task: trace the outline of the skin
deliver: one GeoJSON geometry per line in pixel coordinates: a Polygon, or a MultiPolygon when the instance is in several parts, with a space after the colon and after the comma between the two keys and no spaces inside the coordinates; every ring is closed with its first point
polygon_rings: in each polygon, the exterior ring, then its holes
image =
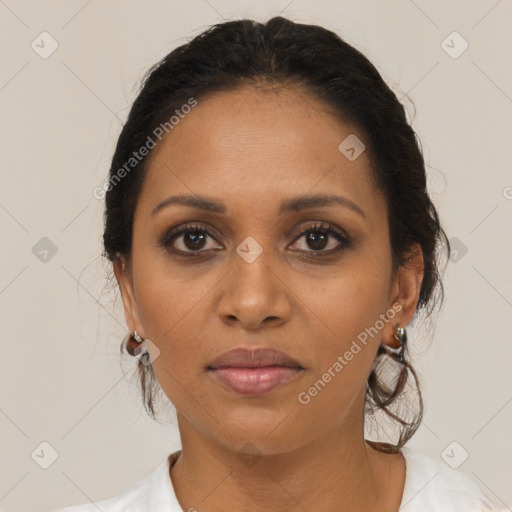
{"type": "Polygon", "coordinates": [[[182,510],[216,511],[227,510],[324,512],[346,510],[396,512],[400,505],[405,476],[405,463],[402,454],[385,454],[370,447],[364,440],[363,416],[366,382],[380,343],[395,347],[394,325],[407,326],[416,309],[423,272],[421,250],[415,245],[412,263],[393,272],[386,200],[372,179],[370,160],[365,152],[350,162],[337,147],[351,133],[364,142],[364,135],[355,127],[341,121],[325,104],[299,88],[264,89],[245,86],[234,91],[214,93],[201,101],[150,154],[145,181],[134,214],[132,257],[118,259],[113,265],[122,295],[127,325],[161,350],[152,364],[160,384],[176,408],[183,452],[169,472],[182,510]],[[248,397],[226,390],[204,368],[217,356],[236,347],[274,347],[298,360],[304,370],[296,379],[258,397],[248,397]],[[363,331],[396,303],[402,310],[305,406],[296,397],[312,386],[363,331]],[[350,199],[364,211],[364,217],[345,206],[332,205],[277,215],[281,200],[314,193],[336,194],[350,199]],[[158,241],[169,229],[189,223],[216,230],[190,258],[176,256],[170,249],[193,252],[180,234],[166,249],[158,241]],[[331,223],[349,235],[352,243],[330,257],[318,255],[341,244],[331,234],[320,251],[298,231],[318,223],[331,223]],[[172,194],[192,194],[216,198],[226,204],[226,214],[206,212],[181,205],[168,206],[152,217],[154,207],[172,194]],[[264,250],[256,260],[248,264],[235,250],[250,235],[264,250]],[[258,454],[253,465],[244,463],[242,455],[258,454]]]}

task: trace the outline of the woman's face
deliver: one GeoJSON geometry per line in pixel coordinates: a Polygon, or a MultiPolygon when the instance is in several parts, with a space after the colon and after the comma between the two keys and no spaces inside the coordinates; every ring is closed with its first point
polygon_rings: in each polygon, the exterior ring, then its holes
{"type": "Polygon", "coordinates": [[[239,450],[249,442],[262,453],[287,452],[313,441],[324,432],[360,432],[367,378],[381,341],[392,346],[395,324],[407,325],[416,305],[419,280],[405,269],[393,274],[385,197],[372,181],[369,157],[358,141],[365,142],[361,132],[326,112],[326,106],[301,90],[264,91],[247,87],[231,92],[219,92],[199,102],[152,152],[147,163],[147,175],[135,210],[131,263],[123,270],[117,261],[116,274],[121,285],[127,323],[160,350],[152,365],[163,389],[178,411],[181,429],[186,428],[228,447],[239,450]],[[260,394],[242,394],[224,385],[207,366],[220,354],[236,348],[275,348],[297,361],[301,369],[293,373],[291,380],[260,394]],[[172,196],[186,196],[218,203],[214,210],[175,202],[156,208],[172,196]],[[304,201],[311,196],[337,196],[340,201],[304,201]],[[165,235],[176,229],[185,231],[173,238],[165,235]],[[326,234],[317,231],[319,226],[328,230],[326,234]]]}

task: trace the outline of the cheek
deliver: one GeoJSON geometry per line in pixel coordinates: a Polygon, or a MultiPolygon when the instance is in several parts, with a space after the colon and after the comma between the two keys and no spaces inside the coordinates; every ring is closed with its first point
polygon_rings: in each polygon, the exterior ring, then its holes
{"type": "Polygon", "coordinates": [[[303,418],[321,418],[325,425],[341,424],[347,421],[353,421],[355,428],[360,414],[353,414],[349,411],[358,411],[366,393],[366,382],[374,362],[381,338],[380,331],[383,326],[379,323],[380,315],[385,312],[387,295],[386,281],[382,277],[370,272],[362,273],[354,272],[337,280],[331,280],[328,288],[324,288],[308,296],[308,306],[316,312],[324,325],[319,325],[323,334],[316,337],[316,346],[307,348],[315,362],[315,366],[297,394],[298,414],[303,418]]]}
{"type": "Polygon", "coordinates": [[[316,363],[312,373],[311,383],[320,380],[317,387],[321,392],[322,397],[316,401],[326,405],[330,402],[347,406],[360,387],[364,385],[376,355],[381,338],[380,329],[374,330],[380,314],[384,312],[384,300],[375,296],[375,289],[371,286],[365,287],[359,282],[351,282],[344,280],[328,300],[319,297],[318,306],[323,305],[319,310],[313,302],[308,304],[314,311],[320,311],[319,317],[323,320],[320,326],[322,334],[318,336],[314,347],[308,347],[316,363]]]}
{"type": "Polygon", "coordinates": [[[327,387],[334,393],[322,391],[323,398],[318,401],[333,400],[338,403],[350,401],[357,388],[364,385],[376,355],[381,339],[381,331],[384,325],[381,319],[388,306],[389,280],[388,272],[382,262],[378,264],[373,256],[369,258],[359,257],[358,261],[338,271],[339,277],[326,279],[322,286],[310,287],[305,301],[307,305],[300,314],[312,317],[311,311],[315,313],[317,329],[315,344],[307,347],[312,359],[316,361],[314,372],[316,378],[329,383],[327,387]]]}
{"type": "Polygon", "coordinates": [[[204,321],[204,305],[220,277],[209,270],[207,266],[180,265],[173,262],[164,248],[160,249],[154,249],[149,241],[141,237],[138,243],[139,250],[134,252],[133,258],[134,264],[134,270],[133,274],[138,310],[145,329],[146,336],[154,339],[156,344],[162,345],[177,344],[173,340],[193,341],[195,332],[203,327],[199,322],[204,321]]]}
{"type": "Polygon", "coordinates": [[[165,356],[165,360],[170,367],[181,366],[199,366],[204,348],[204,341],[207,337],[208,327],[205,323],[211,316],[205,315],[205,308],[209,299],[208,284],[203,282],[198,285],[188,285],[160,275],[154,280],[147,278],[142,286],[138,298],[139,310],[146,336],[155,343],[165,356]]]}
{"type": "Polygon", "coordinates": [[[341,349],[364,330],[375,324],[388,305],[389,285],[389,273],[383,264],[375,265],[371,261],[360,258],[358,262],[335,270],[335,275],[331,274],[322,282],[321,286],[316,286],[312,283],[304,297],[304,301],[310,309],[310,313],[305,309],[303,313],[311,317],[311,311],[315,313],[321,324],[331,340],[339,340],[331,343],[336,349],[341,349]]]}
{"type": "Polygon", "coordinates": [[[160,352],[152,365],[157,379],[164,392],[177,410],[192,413],[199,404],[207,407],[210,399],[198,382],[205,376],[201,374],[201,369],[206,362],[205,347],[208,338],[205,334],[205,305],[208,300],[207,288],[191,286],[160,275],[154,280],[148,276],[139,297],[139,308],[146,335],[158,348],[160,352]]]}

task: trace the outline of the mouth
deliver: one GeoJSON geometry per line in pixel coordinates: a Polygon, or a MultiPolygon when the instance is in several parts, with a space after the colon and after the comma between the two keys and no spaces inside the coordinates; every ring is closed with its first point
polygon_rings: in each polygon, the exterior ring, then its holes
{"type": "Polygon", "coordinates": [[[220,356],[209,364],[206,369],[211,376],[226,388],[238,394],[255,396],[267,393],[282,385],[291,381],[298,377],[304,370],[302,366],[288,355],[274,349],[259,349],[255,350],[241,349],[235,349],[220,356]]]}
{"type": "Polygon", "coordinates": [[[294,368],[275,365],[277,366],[269,366],[246,368],[248,367],[227,367],[214,369],[210,369],[209,372],[214,378],[230,390],[243,395],[261,395],[269,392],[281,385],[293,380],[304,370],[301,368],[294,368]]]}

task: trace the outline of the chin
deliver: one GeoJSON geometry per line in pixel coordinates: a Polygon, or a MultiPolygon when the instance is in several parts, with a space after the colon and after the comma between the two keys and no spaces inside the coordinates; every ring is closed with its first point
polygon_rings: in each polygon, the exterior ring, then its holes
{"type": "Polygon", "coordinates": [[[280,407],[273,409],[265,409],[261,407],[237,407],[231,412],[224,409],[222,413],[222,421],[218,421],[222,426],[215,430],[224,438],[223,444],[236,451],[240,450],[247,454],[254,450],[258,453],[268,455],[282,453],[293,450],[303,443],[302,429],[298,428],[297,421],[289,411],[293,408],[280,407]]]}

